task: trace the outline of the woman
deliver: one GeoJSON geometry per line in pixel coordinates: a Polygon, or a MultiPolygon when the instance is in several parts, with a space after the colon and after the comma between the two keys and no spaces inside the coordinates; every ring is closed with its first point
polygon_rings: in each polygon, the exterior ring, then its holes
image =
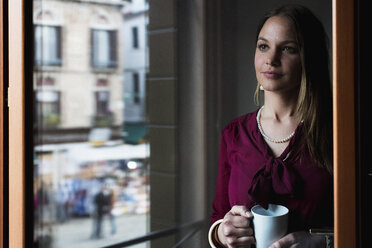
{"type": "Polygon", "coordinates": [[[308,229],[333,226],[332,129],[331,87],[328,63],[328,42],[323,26],[310,10],[305,7],[296,5],[286,5],[272,11],[265,16],[258,28],[256,39],[255,66],[257,81],[256,100],[259,106],[259,92],[264,91],[264,105],[254,112],[240,117],[230,122],[222,132],[216,193],[214,200],[210,233],[210,244],[216,247],[249,247],[255,243],[250,210],[256,204],[266,207],[270,203],[284,205],[290,210],[288,234],[271,246],[274,247],[326,247],[327,240],[321,236],[310,236],[308,229]]]}

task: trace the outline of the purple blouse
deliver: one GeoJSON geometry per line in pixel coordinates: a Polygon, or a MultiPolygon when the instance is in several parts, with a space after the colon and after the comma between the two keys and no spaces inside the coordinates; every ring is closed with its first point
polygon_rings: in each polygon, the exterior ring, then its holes
{"type": "Polygon", "coordinates": [[[245,205],[250,209],[257,204],[265,207],[270,203],[284,205],[290,210],[289,221],[289,231],[304,230],[310,228],[333,227],[333,180],[331,174],[325,169],[318,167],[311,157],[305,144],[301,143],[302,124],[297,128],[287,147],[279,157],[274,157],[271,153],[269,147],[259,131],[256,120],[257,110],[253,113],[247,114],[231,121],[222,132],[218,165],[218,174],[216,190],[213,207],[211,224],[222,217],[235,205],[245,205]]]}

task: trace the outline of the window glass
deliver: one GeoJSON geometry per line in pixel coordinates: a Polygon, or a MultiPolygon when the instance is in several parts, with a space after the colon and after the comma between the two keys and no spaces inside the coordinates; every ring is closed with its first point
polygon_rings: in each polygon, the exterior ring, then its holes
{"type": "Polygon", "coordinates": [[[137,73],[133,73],[133,102],[136,104],[140,103],[140,89],[139,78],[139,74],[137,73]]]}
{"type": "Polygon", "coordinates": [[[57,26],[35,25],[35,65],[61,65],[61,46],[60,48],[61,40],[61,28],[57,26]]]}
{"type": "Polygon", "coordinates": [[[36,94],[35,102],[36,106],[36,115],[42,117],[41,121],[44,126],[48,127],[55,126],[59,124],[59,120],[60,112],[59,110],[60,102],[59,92],[55,91],[37,91],[36,94]]]}
{"type": "Polygon", "coordinates": [[[93,67],[116,67],[117,65],[116,56],[117,52],[117,48],[116,35],[117,31],[109,30],[92,30],[92,61],[93,67]]]}
{"type": "MultiPolygon", "coordinates": [[[[146,122],[145,99],[145,83],[147,49],[139,50],[134,55],[127,52],[132,49],[133,41],[131,35],[124,35],[125,28],[130,29],[132,25],[127,24],[123,17],[125,10],[135,3],[140,13],[132,18],[141,28],[136,31],[136,35],[146,36],[148,6],[144,0],[130,1],[95,1],[33,0],[34,50],[33,82],[34,98],[34,214],[34,247],[102,247],[145,235],[148,231],[150,205],[149,198],[149,147],[146,122]],[[135,95],[136,109],[126,102],[126,94],[135,95]],[[142,75],[134,78],[125,75],[135,67],[142,75]]],[[[148,247],[144,243],[132,247],[148,247]]]]}
{"type": "Polygon", "coordinates": [[[132,30],[132,44],[133,48],[139,48],[138,33],[138,29],[137,27],[133,27],[132,30]]]}

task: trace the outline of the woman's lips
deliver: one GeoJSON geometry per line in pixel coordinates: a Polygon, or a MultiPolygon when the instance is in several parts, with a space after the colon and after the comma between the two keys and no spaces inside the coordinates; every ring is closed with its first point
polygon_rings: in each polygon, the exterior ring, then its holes
{"type": "Polygon", "coordinates": [[[263,72],[264,77],[268,78],[269,79],[278,79],[282,77],[282,74],[277,73],[269,71],[265,71],[267,72],[263,72]]]}

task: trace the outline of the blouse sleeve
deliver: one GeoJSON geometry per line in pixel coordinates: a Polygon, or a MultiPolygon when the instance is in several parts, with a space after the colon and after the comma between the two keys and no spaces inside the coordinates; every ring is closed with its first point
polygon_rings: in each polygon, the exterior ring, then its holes
{"type": "Polygon", "coordinates": [[[228,188],[230,176],[231,167],[228,160],[227,145],[225,136],[225,132],[223,132],[222,135],[219,153],[218,162],[218,173],[216,187],[215,197],[214,197],[211,220],[211,225],[216,221],[223,218],[228,211],[230,211],[230,206],[228,192],[228,188]]]}

